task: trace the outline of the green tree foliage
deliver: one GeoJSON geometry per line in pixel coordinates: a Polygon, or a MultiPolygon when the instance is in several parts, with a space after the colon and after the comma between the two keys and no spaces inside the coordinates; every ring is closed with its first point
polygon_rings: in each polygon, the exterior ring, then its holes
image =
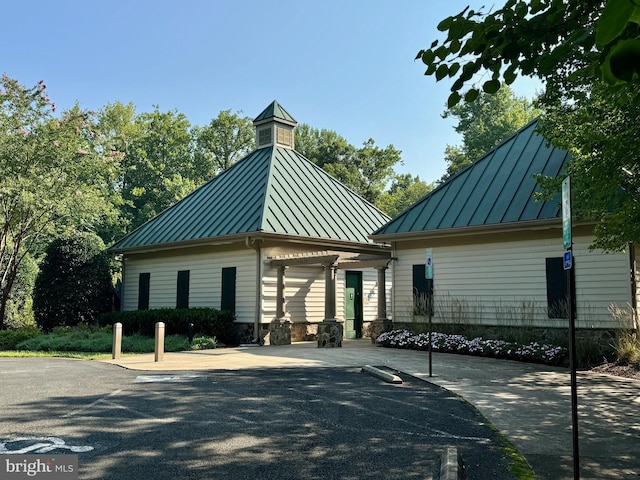
{"type": "Polygon", "coordinates": [[[123,175],[120,186],[123,200],[123,215],[129,225],[129,229],[136,228],[191,192],[197,186],[193,178],[197,175],[193,160],[191,126],[185,115],[175,111],[161,112],[157,106],[153,111],[134,116],[132,125],[125,122],[132,119],[126,118],[122,127],[131,134],[124,146],[124,155],[122,159],[123,175]]]}
{"type": "Polygon", "coordinates": [[[297,151],[367,200],[376,205],[387,184],[394,175],[394,165],[402,163],[400,151],[389,145],[383,149],[375,145],[375,141],[371,138],[365,142],[361,148],[356,148],[340,135],[333,131],[325,129],[316,129],[302,123],[295,130],[295,145],[297,151]]]}
{"type": "Polygon", "coordinates": [[[38,271],[38,263],[32,254],[28,253],[23,259],[19,266],[14,284],[7,302],[5,324],[6,328],[15,329],[34,324],[32,304],[32,294],[35,281],[38,271]]]}
{"type": "Polygon", "coordinates": [[[378,203],[378,207],[384,212],[391,217],[395,217],[426,195],[434,188],[434,184],[428,184],[419,178],[419,176],[414,176],[410,174],[396,174],[393,179],[389,188],[381,194],[378,203]]]}
{"type": "Polygon", "coordinates": [[[255,134],[252,119],[248,117],[240,117],[241,112],[231,113],[231,110],[224,110],[205,127],[194,127],[193,134],[196,140],[196,163],[199,170],[197,174],[201,181],[207,181],[222,171],[227,169],[254,149],[255,145],[255,134]]]}
{"type": "MultiPolygon", "coordinates": [[[[578,210],[587,219],[596,222],[596,245],[612,251],[623,249],[629,242],[640,243],[638,228],[636,178],[638,160],[632,147],[638,137],[636,107],[640,101],[640,6],[632,0],[595,0],[577,1],[535,0],[525,1],[507,0],[503,6],[487,13],[467,9],[440,22],[438,29],[446,34],[444,41],[435,40],[428,49],[421,50],[418,55],[427,66],[426,75],[435,75],[437,80],[451,79],[452,83],[448,106],[456,105],[463,98],[473,102],[481,91],[495,94],[503,84],[511,84],[519,74],[536,76],[545,82],[545,91],[538,103],[546,113],[542,123],[544,134],[556,145],[570,151],[574,157],[567,168],[573,179],[574,193],[580,200],[578,210]]],[[[545,179],[542,184],[546,193],[559,186],[560,179],[545,179]]]]}
{"type": "Polygon", "coordinates": [[[72,236],[55,239],[47,248],[35,283],[33,304],[35,320],[38,326],[47,332],[58,326],[74,326],[78,324],[92,324],[99,314],[111,311],[113,306],[113,291],[110,255],[106,252],[104,243],[96,234],[77,233],[72,236]]]}
{"type": "MultiPolygon", "coordinates": [[[[553,87],[566,95],[571,89],[565,91],[570,75],[600,76],[611,78],[610,53],[619,43],[637,37],[636,9],[630,0],[607,0],[607,10],[617,9],[620,5],[631,6],[632,13],[614,21],[603,14],[603,0],[571,0],[567,1],[547,0],[507,0],[503,6],[488,13],[466,9],[441,21],[437,29],[448,34],[443,41],[435,40],[428,49],[419,50],[418,55],[427,66],[426,75],[435,75],[437,80],[448,78],[454,79],[447,105],[453,106],[463,98],[461,92],[465,85],[472,84],[464,94],[465,101],[473,101],[481,91],[494,94],[503,84],[510,85],[520,74],[536,76],[546,80],[555,79],[553,87]],[[611,23],[624,25],[616,37],[611,33],[605,37],[596,32],[609,31],[611,23]]],[[[628,61],[632,56],[624,56],[628,61]]]]}
{"type": "Polygon", "coordinates": [[[462,135],[462,145],[458,146],[447,145],[445,152],[445,159],[448,165],[446,173],[439,181],[444,181],[472,163],[541,113],[533,104],[525,98],[515,96],[510,87],[505,86],[493,95],[487,94],[481,94],[472,102],[462,102],[443,112],[443,118],[455,118],[459,121],[453,130],[462,135]]]}
{"type": "MultiPolygon", "coordinates": [[[[573,204],[572,211],[578,218],[596,220],[594,247],[615,251],[626,249],[629,242],[640,243],[640,152],[636,147],[639,137],[638,122],[640,115],[640,104],[632,99],[640,93],[640,85],[634,84],[614,92],[604,82],[596,82],[590,89],[587,99],[577,103],[558,102],[551,114],[545,116],[540,128],[542,133],[554,144],[570,152],[572,157],[566,173],[572,176],[573,204]]],[[[549,195],[560,190],[561,178],[554,179],[539,177],[544,193],[549,195]]]]}
{"type": "Polygon", "coordinates": [[[115,158],[95,148],[96,132],[93,115],[76,107],[54,118],[55,106],[49,99],[43,82],[29,89],[3,74],[0,85],[0,206],[0,330],[5,326],[7,304],[11,296],[22,263],[29,254],[35,252],[47,239],[73,228],[91,229],[94,224],[100,223],[112,206],[104,198],[113,180],[115,158]]]}

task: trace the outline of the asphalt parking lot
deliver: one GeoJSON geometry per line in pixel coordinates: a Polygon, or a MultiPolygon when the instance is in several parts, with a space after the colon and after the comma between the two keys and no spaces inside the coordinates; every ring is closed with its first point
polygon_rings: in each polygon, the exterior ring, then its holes
{"type": "Polygon", "coordinates": [[[246,479],[429,479],[447,445],[457,447],[468,466],[467,479],[510,479],[497,437],[471,405],[440,387],[404,375],[402,385],[387,384],[354,368],[292,368],[231,371],[165,372],[134,371],[103,363],[55,358],[0,358],[2,377],[0,428],[0,454],[13,452],[34,453],[33,445],[49,442],[51,453],[78,452],[80,479],[246,479]]]}

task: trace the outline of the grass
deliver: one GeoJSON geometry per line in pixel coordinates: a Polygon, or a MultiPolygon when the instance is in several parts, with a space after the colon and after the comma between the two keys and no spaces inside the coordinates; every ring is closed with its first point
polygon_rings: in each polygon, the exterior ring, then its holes
{"type": "Polygon", "coordinates": [[[8,350],[6,351],[0,351],[0,357],[13,357],[17,358],[28,357],[55,357],[74,358],[86,360],[98,360],[111,358],[111,353],[81,352],[68,352],[46,351],[22,351],[8,350]]]}
{"type": "Polygon", "coordinates": [[[517,480],[537,480],[531,468],[523,456],[504,434],[499,431],[492,423],[485,421],[486,425],[496,434],[502,446],[502,451],[508,459],[510,472],[517,480]]]}

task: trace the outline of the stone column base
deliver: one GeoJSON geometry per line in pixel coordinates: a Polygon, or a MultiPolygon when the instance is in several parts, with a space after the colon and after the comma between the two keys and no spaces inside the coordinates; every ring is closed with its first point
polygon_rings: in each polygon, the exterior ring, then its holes
{"type": "Polygon", "coordinates": [[[376,340],[382,333],[390,331],[393,329],[393,322],[388,319],[377,319],[370,323],[371,342],[376,344],[376,340]]]}
{"type": "Polygon", "coordinates": [[[318,332],[317,334],[318,348],[333,348],[342,346],[343,330],[343,325],[336,321],[324,321],[318,325],[318,332]]]}
{"type": "Polygon", "coordinates": [[[291,345],[291,322],[287,320],[277,320],[272,321],[269,325],[269,345],[291,345]]]}

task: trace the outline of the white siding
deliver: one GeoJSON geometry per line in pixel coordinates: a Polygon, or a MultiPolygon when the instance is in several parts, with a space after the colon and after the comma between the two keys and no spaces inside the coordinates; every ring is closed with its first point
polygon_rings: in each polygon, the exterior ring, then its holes
{"type": "MultiPolygon", "coordinates": [[[[324,270],[322,266],[316,265],[287,266],[284,279],[285,287],[284,293],[285,301],[285,317],[293,322],[320,322],[324,319],[325,283],[324,270]]],[[[263,249],[263,272],[262,293],[263,297],[262,310],[262,321],[268,323],[276,318],[277,274],[277,268],[271,267],[268,257],[290,254],[315,252],[319,248],[300,246],[295,248],[273,247],[263,249]]]]}
{"type": "MultiPolygon", "coordinates": [[[[325,278],[324,267],[317,265],[289,266],[285,272],[285,317],[294,322],[321,322],[325,317],[325,278]]],[[[317,251],[317,248],[296,246],[296,248],[277,248],[273,247],[263,250],[263,281],[262,285],[263,305],[263,322],[267,323],[275,319],[276,311],[277,279],[277,269],[270,266],[270,262],[267,257],[272,256],[310,252],[317,251]]],[[[371,321],[377,319],[377,271],[371,267],[366,269],[349,269],[363,272],[363,299],[364,321],[371,321]]],[[[336,276],[336,316],[340,321],[345,319],[344,309],[345,275],[344,270],[338,270],[336,276]]],[[[387,308],[390,319],[391,313],[391,275],[388,268],[386,277],[387,297],[387,308]]]]}
{"type": "MultiPolygon", "coordinates": [[[[412,284],[412,264],[425,264],[425,247],[433,247],[435,322],[455,322],[506,325],[520,324],[532,326],[566,326],[566,320],[547,318],[546,258],[563,256],[561,240],[554,238],[533,239],[452,245],[440,243],[436,246],[425,243],[423,248],[403,249],[400,243],[396,248],[395,255],[398,259],[394,266],[394,320],[405,322],[413,321],[412,284]]],[[[628,254],[607,254],[587,249],[593,237],[574,237],[574,254],[576,261],[577,326],[581,328],[608,328],[619,326],[609,313],[610,304],[626,308],[631,298],[628,254]]]]}
{"type": "MultiPolygon", "coordinates": [[[[378,319],[377,303],[378,301],[378,285],[377,270],[373,268],[366,269],[349,269],[349,271],[357,271],[362,272],[363,302],[363,322],[369,322],[378,319]]],[[[338,272],[337,293],[337,317],[343,321],[345,318],[344,304],[345,298],[345,274],[342,270],[338,272]]],[[[385,271],[385,280],[387,307],[387,318],[391,318],[392,306],[392,298],[391,277],[390,268],[385,271]]]]}
{"type": "Polygon", "coordinates": [[[221,291],[222,267],[236,267],[236,317],[238,322],[253,322],[255,318],[256,284],[256,253],[252,250],[246,249],[241,250],[218,252],[214,251],[193,253],[183,253],[179,255],[129,255],[125,256],[124,275],[124,287],[123,310],[137,310],[138,294],[138,281],[140,273],[150,273],[149,308],[176,308],[177,271],[190,270],[189,307],[202,307],[221,308],[221,291]]]}

